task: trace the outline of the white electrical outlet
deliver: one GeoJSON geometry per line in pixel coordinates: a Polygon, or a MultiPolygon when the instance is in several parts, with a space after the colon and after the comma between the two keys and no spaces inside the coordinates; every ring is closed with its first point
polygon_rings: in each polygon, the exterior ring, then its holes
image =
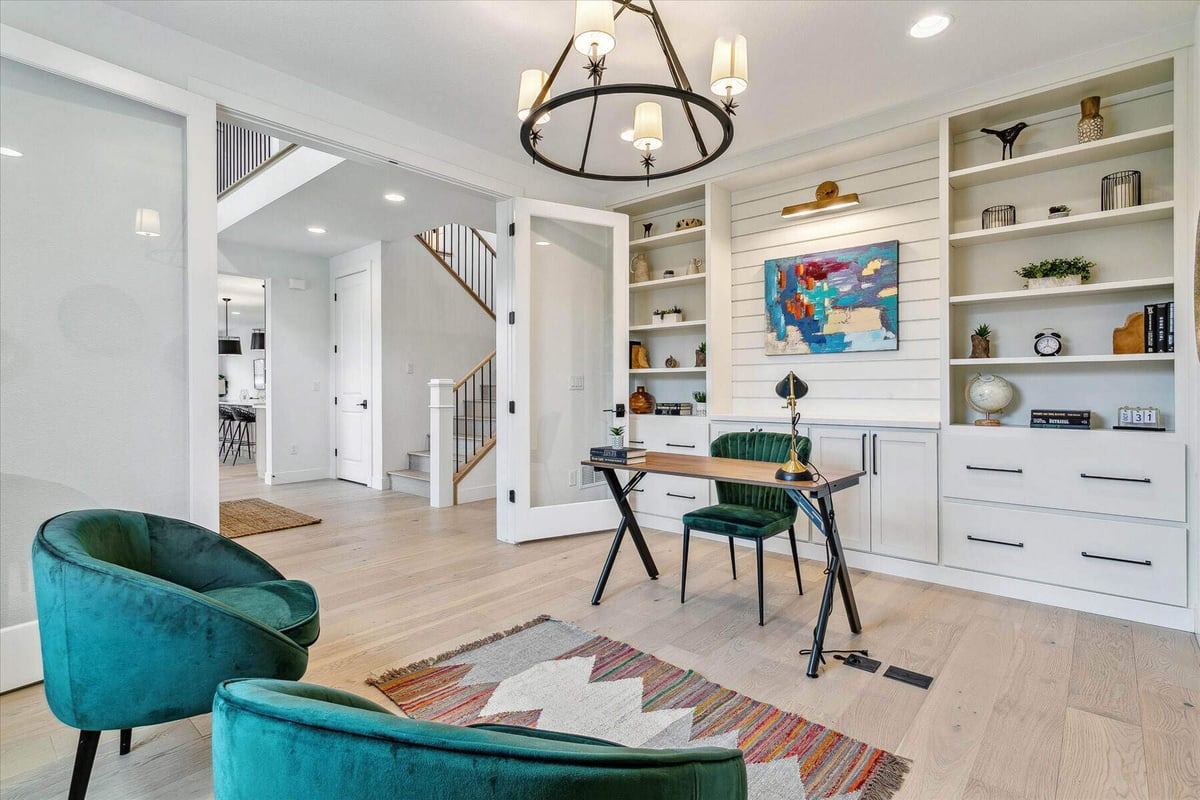
{"type": "Polygon", "coordinates": [[[314,381],[312,385],[312,390],[319,393],[321,385],[320,381],[314,381]]]}
{"type": "Polygon", "coordinates": [[[414,364],[410,362],[406,366],[406,370],[407,374],[414,374],[414,364]]]}
{"type": "Polygon", "coordinates": [[[298,446],[294,444],[292,444],[289,449],[291,455],[297,455],[298,453],[298,446]]]}
{"type": "Polygon", "coordinates": [[[584,390],[585,380],[583,375],[571,375],[569,381],[569,390],[584,390]]]}

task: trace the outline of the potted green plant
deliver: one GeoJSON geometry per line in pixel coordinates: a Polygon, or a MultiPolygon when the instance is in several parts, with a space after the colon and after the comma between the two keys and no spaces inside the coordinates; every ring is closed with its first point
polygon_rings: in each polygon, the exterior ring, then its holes
{"type": "Polygon", "coordinates": [[[706,367],[706,342],[701,341],[695,352],[695,366],[699,368],[706,367]]]}
{"type": "Polygon", "coordinates": [[[681,309],[678,305],[674,305],[665,309],[655,309],[652,318],[652,324],[657,325],[683,322],[683,313],[681,309]]]}
{"type": "Polygon", "coordinates": [[[1053,288],[1080,285],[1090,279],[1092,270],[1096,268],[1096,263],[1082,257],[1056,258],[1028,264],[1015,272],[1026,280],[1026,288],[1031,289],[1053,288]]]}
{"type": "Polygon", "coordinates": [[[618,426],[609,428],[609,446],[615,448],[620,448],[624,446],[624,438],[625,428],[622,426],[618,426]]]}
{"type": "Polygon", "coordinates": [[[992,332],[990,328],[986,323],[982,323],[975,329],[971,335],[971,358],[990,358],[990,336],[992,332]]]}
{"type": "Polygon", "coordinates": [[[1048,218],[1051,219],[1063,218],[1069,216],[1071,211],[1070,207],[1064,204],[1059,204],[1050,206],[1048,212],[1048,218]]]}
{"type": "Polygon", "coordinates": [[[706,416],[707,409],[706,400],[706,391],[695,391],[692,395],[696,405],[694,410],[696,416],[706,416]]]}

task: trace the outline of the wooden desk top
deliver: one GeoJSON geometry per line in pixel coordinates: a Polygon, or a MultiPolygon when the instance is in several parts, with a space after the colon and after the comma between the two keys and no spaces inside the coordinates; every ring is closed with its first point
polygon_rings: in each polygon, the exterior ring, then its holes
{"type": "Polygon", "coordinates": [[[581,464],[600,469],[618,469],[630,471],[698,478],[797,490],[808,492],[819,490],[827,484],[832,493],[854,485],[867,473],[861,470],[853,470],[830,468],[820,470],[825,480],[803,481],[783,481],[775,478],[775,473],[780,465],[775,463],[659,452],[650,451],[643,462],[627,465],[620,465],[583,459],[581,464]]]}

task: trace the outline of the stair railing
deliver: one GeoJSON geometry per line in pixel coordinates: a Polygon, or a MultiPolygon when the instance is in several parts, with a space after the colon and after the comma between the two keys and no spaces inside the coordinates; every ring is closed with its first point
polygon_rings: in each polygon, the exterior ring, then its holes
{"type": "Polygon", "coordinates": [[[453,386],[453,421],[455,502],[457,502],[457,486],[495,445],[495,365],[496,351],[494,350],[453,386]]]}
{"type": "Polygon", "coordinates": [[[478,304],[494,319],[494,286],[496,254],[494,249],[478,230],[472,227],[458,224],[448,224],[419,233],[416,238],[478,304]]]}

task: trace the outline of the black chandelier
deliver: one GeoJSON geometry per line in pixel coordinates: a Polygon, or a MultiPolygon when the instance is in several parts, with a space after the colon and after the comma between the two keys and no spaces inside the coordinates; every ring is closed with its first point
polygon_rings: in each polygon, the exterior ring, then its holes
{"type": "Polygon", "coordinates": [[[612,181],[632,181],[665,178],[695,170],[719,158],[732,145],[733,133],[734,97],[748,87],[745,36],[738,35],[733,39],[718,39],[714,47],[710,87],[723,101],[719,103],[693,91],[653,1],[647,0],[648,9],[630,0],[575,0],[575,31],[549,75],[538,69],[525,70],[521,76],[518,103],[521,144],[533,160],[559,172],[583,178],[612,181]],[[641,154],[642,173],[607,173],[588,171],[587,163],[599,97],[618,94],[647,95],[678,99],[695,140],[698,158],[683,166],[656,174],[653,151],[663,146],[662,107],[658,102],[648,101],[637,104],[631,138],[626,137],[641,154]],[[674,85],[639,83],[601,85],[607,56],[616,46],[615,19],[627,10],[644,16],[652,25],[674,85]],[[555,109],[590,98],[592,107],[578,168],[559,163],[540,152],[538,146],[545,137],[544,127],[555,109]],[[588,57],[585,68],[593,85],[551,97],[549,92],[572,48],[588,57]],[[723,134],[720,143],[710,150],[695,119],[698,111],[710,114],[718,123],[723,134]]]}

